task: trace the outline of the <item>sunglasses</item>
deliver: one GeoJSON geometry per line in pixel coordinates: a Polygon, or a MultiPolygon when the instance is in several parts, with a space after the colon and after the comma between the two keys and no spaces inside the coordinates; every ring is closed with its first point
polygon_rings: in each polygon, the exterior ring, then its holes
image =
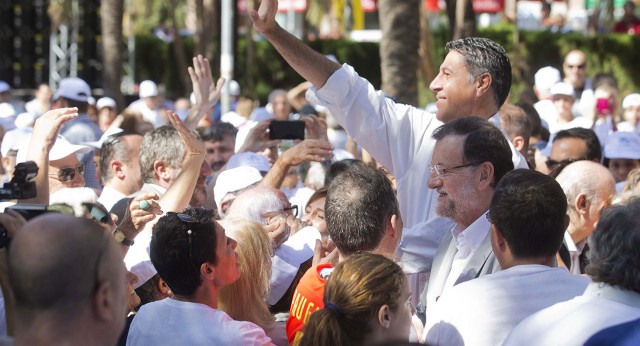
{"type": "Polygon", "coordinates": [[[55,178],[57,177],[58,180],[62,182],[67,182],[73,180],[75,177],[76,172],[78,172],[78,174],[83,175],[85,169],[84,164],[80,164],[74,167],[67,167],[59,169],[57,173],[57,175],[53,174],[48,175],[55,178]]]}

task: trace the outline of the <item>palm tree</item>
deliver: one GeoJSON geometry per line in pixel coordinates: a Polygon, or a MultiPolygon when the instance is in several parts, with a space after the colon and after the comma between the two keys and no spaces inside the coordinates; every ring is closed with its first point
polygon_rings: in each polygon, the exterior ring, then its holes
{"type": "Polygon", "coordinates": [[[101,8],[100,10],[103,54],[103,66],[102,70],[104,85],[105,96],[109,96],[115,99],[117,103],[120,107],[124,107],[124,99],[120,88],[122,80],[123,50],[124,41],[123,40],[122,25],[124,0],[101,0],[101,8]]]}
{"type": "Polygon", "coordinates": [[[420,31],[420,0],[379,0],[378,5],[380,25],[382,32],[382,40],[380,46],[382,81],[382,91],[394,97],[400,102],[416,106],[418,102],[417,86],[418,78],[420,31]]]}

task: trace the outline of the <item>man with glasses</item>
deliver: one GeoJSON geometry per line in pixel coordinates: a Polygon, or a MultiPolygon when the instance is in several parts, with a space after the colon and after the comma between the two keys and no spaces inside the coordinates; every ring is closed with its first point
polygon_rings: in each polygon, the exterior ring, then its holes
{"type": "Polygon", "coordinates": [[[9,279],[15,298],[15,344],[27,345],[52,344],[115,345],[124,326],[126,314],[125,268],[122,259],[122,250],[105,229],[91,220],[55,213],[48,213],[29,222],[13,237],[9,254],[9,279]]]}
{"type": "Polygon", "coordinates": [[[570,263],[564,263],[571,273],[578,274],[584,273],[585,258],[587,250],[585,246],[589,237],[594,231],[599,220],[601,211],[610,204],[615,192],[615,181],[610,171],[599,163],[584,160],[570,164],[558,175],[556,179],[563,189],[567,198],[568,206],[567,214],[569,218],[569,223],[566,230],[564,243],[570,255],[570,263]]]}
{"type": "Polygon", "coordinates": [[[559,131],[553,139],[548,160],[546,162],[546,168],[548,173],[552,173],[557,176],[560,169],[573,162],[583,160],[593,161],[600,163],[602,156],[602,149],[599,141],[594,131],[590,129],[580,128],[573,128],[565,130],[559,131]]]}
{"type": "Polygon", "coordinates": [[[503,176],[513,169],[509,144],[500,130],[487,121],[478,117],[464,117],[443,125],[434,131],[433,137],[436,141],[432,162],[429,166],[429,177],[428,186],[438,196],[436,210],[437,215],[453,220],[455,225],[450,232],[445,232],[435,255],[429,280],[420,298],[420,305],[418,315],[429,323],[432,308],[440,296],[456,285],[493,272],[500,271],[500,267],[492,251],[489,233],[490,224],[485,216],[493,196],[495,187],[503,176]]]}
{"type": "Polygon", "coordinates": [[[426,343],[436,345],[442,344],[453,345],[475,344],[482,345],[501,345],[513,327],[528,316],[542,309],[582,294],[590,281],[587,277],[571,275],[564,270],[556,267],[556,254],[563,238],[567,205],[563,190],[553,178],[532,170],[517,170],[508,173],[498,184],[491,202],[490,210],[486,215],[491,224],[490,235],[493,252],[502,270],[455,286],[440,298],[435,305],[434,318],[425,329],[426,343]]]}
{"type": "Polygon", "coordinates": [[[573,111],[574,117],[586,116],[589,117],[593,113],[588,109],[593,108],[593,92],[591,82],[587,77],[586,55],[581,50],[571,50],[565,57],[563,65],[564,81],[569,84],[574,88],[575,96],[575,101],[573,107],[573,111]]]}
{"type": "Polygon", "coordinates": [[[158,273],[174,293],[174,297],[146,304],[141,308],[132,322],[127,340],[127,345],[255,345],[271,345],[271,340],[260,327],[250,322],[235,321],[223,311],[218,309],[218,297],[222,288],[236,281],[240,277],[239,266],[235,250],[237,243],[226,236],[224,228],[214,220],[212,212],[201,208],[185,210],[184,214],[170,212],[158,220],[150,246],[150,254],[151,260],[158,273]]]}

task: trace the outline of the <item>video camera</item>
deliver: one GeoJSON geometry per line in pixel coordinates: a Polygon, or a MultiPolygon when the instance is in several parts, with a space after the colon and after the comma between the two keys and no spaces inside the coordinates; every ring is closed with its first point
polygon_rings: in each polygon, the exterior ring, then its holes
{"type": "MultiPolygon", "coordinates": [[[[12,179],[0,188],[0,199],[26,199],[36,197],[37,193],[36,189],[36,185],[33,179],[37,176],[38,168],[34,161],[27,161],[16,165],[12,179]]],[[[33,210],[35,205],[24,205],[27,206],[31,206],[26,209],[21,207],[23,205],[16,205],[8,208],[19,212],[27,219],[31,218],[39,214],[38,213],[34,214],[28,211],[33,210]]],[[[7,246],[9,242],[9,238],[6,230],[0,223],[0,248],[3,248],[7,246]]],[[[39,206],[35,209],[41,209],[47,206],[39,206]]]]}

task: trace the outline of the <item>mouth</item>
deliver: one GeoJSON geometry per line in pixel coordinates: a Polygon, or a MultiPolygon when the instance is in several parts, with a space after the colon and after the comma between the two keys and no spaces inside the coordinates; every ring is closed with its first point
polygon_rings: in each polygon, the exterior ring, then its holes
{"type": "Polygon", "coordinates": [[[220,170],[226,163],[227,162],[216,162],[212,164],[211,165],[211,169],[215,172],[220,170]]]}

